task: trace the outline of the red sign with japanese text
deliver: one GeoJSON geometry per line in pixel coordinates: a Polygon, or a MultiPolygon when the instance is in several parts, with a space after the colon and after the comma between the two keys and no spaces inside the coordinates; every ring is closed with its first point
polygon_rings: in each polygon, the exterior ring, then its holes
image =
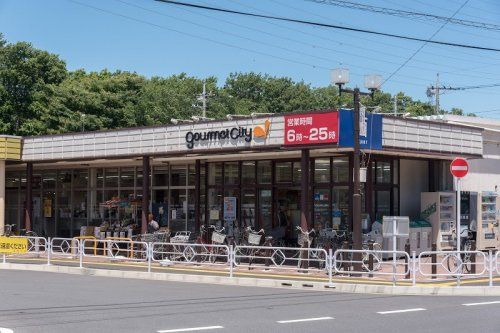
{"type": "Polygon", "coordinates": [[[314,144],[338,143],[338,111],[334,112],[289,115],[285,116],[285,132],[284,145],[314,144]]]}

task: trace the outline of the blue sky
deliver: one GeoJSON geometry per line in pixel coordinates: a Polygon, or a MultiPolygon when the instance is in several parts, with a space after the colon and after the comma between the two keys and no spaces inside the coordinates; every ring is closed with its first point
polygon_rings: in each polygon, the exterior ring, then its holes
{"type": "MultiPolygon", "coordinates": [[[[330,68],[345,67],[350,69],[351,85],[363,86],[363,75],[377,73],[386,78],[420,47],[423,43],[273,21],[182,8],[147,0],[0,0],[0,28],[9,42],[27,41],[38,47],[60,55],[67,63],[69,69],[99,70],[103,69],[132,71],[148,76],[166,76],[183,72],[199,77],[217,76],[221,85],[228,73],[252,71],[301,80],[314,86],[326,86],[330,82],[330,68]]],[[[447,86],[464,86],[500,83],[500,53],[455,48],[428,44],[397,74],[384,84],[383,90],[393,93],[402,91],[416,99],[427,101],[426,87],[436,82],[436,73],[440,73],[441,83],[447,86]]],[[[429,38],[443,23],[413,20],[370,13],[302,0],[192,0],[188,2],[233,9],[356,27],[423,38],[429,38]]],[[[482,116],[500,118],[500,87],[447,93],[440,97],[443,108],[459,107],[482,116]]],[[[433,39],[500,48],[500,31],[490,31],[448,24],[433,39]]],[[[415,0],[411,1],[351,0],[366,4],[450,16],[463,4],[465,0],[415,0]]],[[[455,17],[468,20],[500,24],[500,0],[470,0],[455,17]]]]}

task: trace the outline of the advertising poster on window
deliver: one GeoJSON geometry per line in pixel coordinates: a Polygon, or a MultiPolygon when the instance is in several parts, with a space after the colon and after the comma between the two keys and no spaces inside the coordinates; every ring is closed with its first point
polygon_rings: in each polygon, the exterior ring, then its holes
{"type": "Polygon", "coordinates": [[[320,144],[337,143],[339,139],[338,134],[339,124],[337,111],[330,112],[291,115],[285,115],[285,132],[284,145],[303,145],[320,144]]]}
{"type": "Polygon", "coordinates": [[[236,210],[237,206],[236,201],[236,197],[224,197],[224,220],[228,221],[231,220],[236,220],[236,210]]]}

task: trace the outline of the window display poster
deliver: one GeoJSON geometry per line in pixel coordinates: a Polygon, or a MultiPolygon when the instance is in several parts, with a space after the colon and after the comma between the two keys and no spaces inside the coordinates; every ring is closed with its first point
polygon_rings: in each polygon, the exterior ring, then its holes
{"type": "Polygon", "coordinates": [[[43,202],[43,207],[44,217],[49,218],[53,217],[52,216],[52,199],[48,198],[45,198],[43,202]]]}
{"type": "Polygon", "coordinates": [[[236,202],[236,197],[224,197],[224,220],[228,221],[229,220],[236,220],[236,207],[237,209],[236,202]]]}

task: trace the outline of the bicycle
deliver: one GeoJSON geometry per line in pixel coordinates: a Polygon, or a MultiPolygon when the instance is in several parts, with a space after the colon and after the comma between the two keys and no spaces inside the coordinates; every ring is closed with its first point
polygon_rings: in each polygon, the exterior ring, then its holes
{"type": "MultiPolygon", "coordinates": [[[[469,230],[467,230],[467,234],[461,248],[460,255],[460,260],[455,251],[446,255],[447,268],[450,273],[455,274],[466,274],[472,272],[472,255],[471,251],[472,249],[472,245],[473,233],[469,230]]],[[[453,232],[455,239],[455,243],[457,242],[456,231],[453,232]]]]}

